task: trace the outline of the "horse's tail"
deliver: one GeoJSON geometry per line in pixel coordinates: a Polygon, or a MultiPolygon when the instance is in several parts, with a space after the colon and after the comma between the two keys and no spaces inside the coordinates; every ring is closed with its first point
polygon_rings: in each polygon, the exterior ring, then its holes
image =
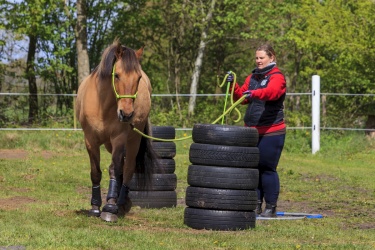
{"type": "MultiPolygon", "coordinates": [[[[152,143],[152,139],[142,136],[139,150],[137,155],[136,162],[136,167],[135,172],[139,178],[137,180],[139,187],[140,187],[146,190],[152,185],[152,175],[154,172],[154,170],[159,168],[157,159],[160,158],[156,152],[154,151],[152,143]]],[[[151,125],[149,119],[148,119],[145,127],[143,133],[146,135],[151,135],[151,125]]]]}

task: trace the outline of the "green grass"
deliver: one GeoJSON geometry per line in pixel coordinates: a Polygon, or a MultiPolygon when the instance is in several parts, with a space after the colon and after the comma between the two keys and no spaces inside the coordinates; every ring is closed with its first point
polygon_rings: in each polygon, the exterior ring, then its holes
{"type": "MultiPolygon", "coordinates": [[[[90,209],[90,194],[91,188],[88,157],[83,142],[82,131],[71,132],[65,131],[22,132],[0,131],[0,149],[11,149],[19,154],[19,159],[0,159],[0,248],[8,246],[24,246],[28,249],[375,249],[375,142],[368,139],[360,133],[322,133],[321,150],[315,155],[311,154],[309,131],[288,131],[286,144],[279,166],[281,189],[278,211],[316,213],[324,215],[323,219],[284,220],[272,221],[258,220],[254,229],[228,232],[192,229],[183,224],[184,194],[187,183],[188,154],[191,140],[177,141],[176,172],[178,179],[177,189],[179,204],[176,208],[148,209],[133,208],[129,214],[115,223],[106,223],[96,218],[87,217],[83,211],[90,209]],[[21,150],[25,150],[28,154],[23,158],[21,150]]],[[[107,169],[111,156],[102,150],[103,188],[108,186],[107,169]]],[[[183,132],[178,131],[177,138],[184,137],[183,132]]],[[[185,133],[190,136],[190,130],[185,133]]]]}

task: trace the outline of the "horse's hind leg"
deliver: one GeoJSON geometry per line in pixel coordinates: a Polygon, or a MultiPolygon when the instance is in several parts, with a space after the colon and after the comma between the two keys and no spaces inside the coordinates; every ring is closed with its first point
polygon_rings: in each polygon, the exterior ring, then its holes
{"type": "Polygon", "coordinates": [[[92,188],[92,192],[91,203],[92,207],[89,211],[89,216],[94,216],[99,217],[100,215],[100,208],[102,204],[101,191],[100,184],[102,176],[102,173],[100,167],[100,152],[99,147],[93,147],[86,139],[86,147],[89,155],[91,168],[90,177],[91,175],[92,188]]]}
{"type": "Polygon", "coordinates": [[[132,202],[129,196],[129,184],[132,178],[135,171],[136,165],[136,161],[141,141],[141,137],[134,132],[129,134],[128,136],[126,148],[126,157],[125,161],[123,165],[123,180],[119,194],[119,199],[118,197],[117,204],[121,212],[125,214],[129,212],[132,206],[132,202]]]}

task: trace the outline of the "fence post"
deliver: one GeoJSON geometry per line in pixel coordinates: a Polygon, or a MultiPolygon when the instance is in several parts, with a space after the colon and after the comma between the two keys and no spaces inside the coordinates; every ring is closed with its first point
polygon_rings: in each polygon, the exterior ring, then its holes
{"type": "Polygon", "coordinates": [[[75,96],[76,93],[74,89],[73,94],[73,122],[74,130],[78,129],[77,128],[77,124],[75,112],[76,94],[75,96]]]}
{"type": "Polygon", "coordinates": [[[312,78],[312,154],[315,154],[320,148],[320,76],[318,75],[313,75],[312,78]]]}

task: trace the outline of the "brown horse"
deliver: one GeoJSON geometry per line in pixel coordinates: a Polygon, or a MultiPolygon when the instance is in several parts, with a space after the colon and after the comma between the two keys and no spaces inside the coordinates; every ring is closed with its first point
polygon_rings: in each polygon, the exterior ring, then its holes
{"type": "MultiPolygon", "coordinates": [[[[78,90],[76,105],[76,115],[83,129],[86,146],[90,160],[91,170],[92,192],[90,216],[98,216],[107,221],[117,221],[118,215],[123,215],[131,209],[131,202],[128,196],[130,182],[134,173],[142,173],[142,180],[149,180],[155,163],[156,155],[152,148],[151,140],[141,136],[132,129],[136,128],[146,134],[151,133],[151,126],[149,122],[149,114],[151,106],[151,87],[150,80],[141,68],[139,61],[143,53],[143,48],[136,51],[121,45],[116,39],[103,53],[101,61],[94,71],[82,82],[78,90]],[[102,203],[100,184],[102,177],[102,172],[100,166],[100,147],[103,143],[108,152],[113,156],[109,169],[109,175],[110,179],[106,205],[100,210],[102,203]]],[[[149,185],[146,181],[143,185],[149,185]]]]}

